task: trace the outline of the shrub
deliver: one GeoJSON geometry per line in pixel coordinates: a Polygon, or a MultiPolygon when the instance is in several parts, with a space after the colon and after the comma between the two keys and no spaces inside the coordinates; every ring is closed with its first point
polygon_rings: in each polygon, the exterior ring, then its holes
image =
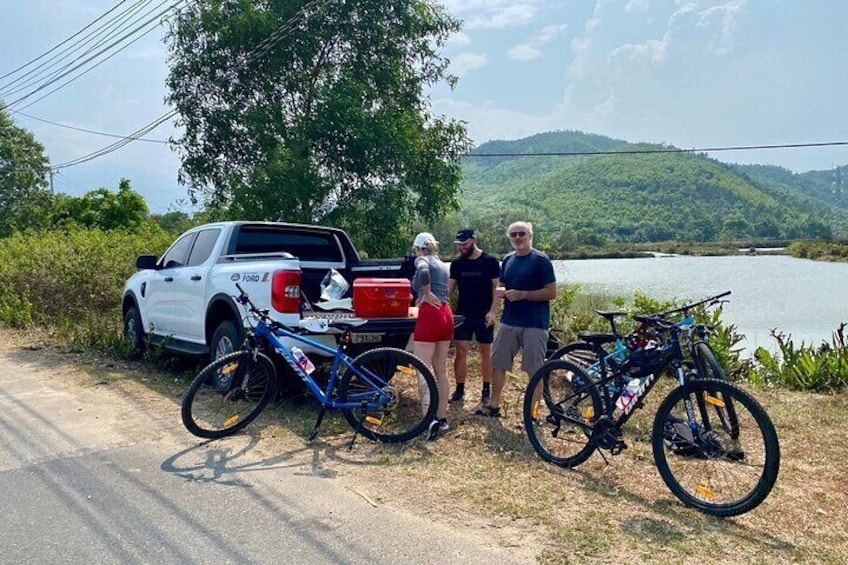
{"type": "Polygon", "coordinates": [[[162,253],[172,239],[156,226],[149,226],[139,233],[105,232],[95,229],[76,228],[30,234],[18,234],[0,241],[0,322],[12,327],[47,326],[63,329],[63,334],[70,335],[75,326],[78,335],[87,344],[112,343],[113,339],[105,336],[109,333],[114,334],[116,321],[120,330],[120,305],[124,282],[134,272],[135,258],[140,253],[162,253]]]}
{"type": "Polygon", "coordinates": [[[772,329],[772,336],[778,341],[779,355],[773,355],[764,348],[758,348],[754,355],[758,364],[751,373],[750,378],[753,382],[776,385],[796,390],[822,392],[833,392],[845,389],[848,385],[848,349],[846,345],[844,332],[846,324],[842,323],[833,334],[831,344],[825,343],[818,347],[802,343],[796,347],[789,335],[772,329]]]}

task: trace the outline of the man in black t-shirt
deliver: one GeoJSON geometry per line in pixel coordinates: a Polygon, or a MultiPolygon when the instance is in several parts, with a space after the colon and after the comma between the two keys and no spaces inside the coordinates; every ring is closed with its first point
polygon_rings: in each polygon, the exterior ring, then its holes
{"type": "Polygon", "coordinates": [[[465,317],[465,321],[454,330],[455,355],[454,370],[456,381],[456,388],[449,401],[458,403],[464,399],[464,391],[467,374],[467,359],[472,339],[477,341],[481,357],[482,391],[482,405],[487,405],[490,397],[492,370],[491,359],[494,325],[498,313],[492,311],[495,293],[498,284],[500,268],[498,260],[479,249],[473,229],[463,229],[458,232],[454,243],[458,246],[459,258],[451,262],[448,286],[448,297],[456,289],[458,293],[456,313],[465,317]]]}

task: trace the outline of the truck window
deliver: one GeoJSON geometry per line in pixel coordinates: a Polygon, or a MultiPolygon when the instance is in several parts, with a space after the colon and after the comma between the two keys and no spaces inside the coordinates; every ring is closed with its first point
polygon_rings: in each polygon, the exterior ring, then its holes
{"type": "Polygon", "coordinates": [[[189,252],[197,235],[196,232],[185,235],[175,242],[161,259],[161,263],[164,268],[175,268],[185,266],[189,252]]]}
{"type": "Polygon", "coordinates": [[[197,237],[188,260],[187,265],[192,266],[202,265],[210,256],[220,234],[221,229],[210,229],[208,230],[203,230],[198,233],[197,237]]]}
{"type": "Polygon", "coordinates": [[[234,253],[239,254],[271,253],[288,252],[302,260],[309,261],[340,262],[343,260],[340,247],[332,233],[313,233],[305,231],[281,230],[265,227],[243,226],[238,235],[236,246],[234,253]]]}

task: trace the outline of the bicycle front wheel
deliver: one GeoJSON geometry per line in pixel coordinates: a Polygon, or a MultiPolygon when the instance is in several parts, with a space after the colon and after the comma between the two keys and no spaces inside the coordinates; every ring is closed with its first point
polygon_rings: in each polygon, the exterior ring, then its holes
{"type": "Polygon", "coordinates": [[[368,351],[356,357],[352,363],[354,370],[347,369],[342,376],[338,388],[337,396],[340,402],[360,402],[360,407],[343,410],[344,416],[350,425],[364,436],[370,439],[387,443],[404,442],[414,438],[423,433],[435,418],[438,402],[438,391],[434,375],[422,360],[407,351],[393,348],[381,348],[368,351]]]}
{"type": "Polygon", "coordinates": [[[525,428],[532,446],[543,459],[561,467],[572,468],[585,461],[594,451],[596,447],[591,441],[594,421],[603,414],[600,397],[597,388],[581,368],[570,362],[562,360],[546,362],[532,377],[525,392],[523,416],[525,428]]]}
{"type": "Polygon", "coordinates": [[[749,394],[737,386],[725,381],[711,380],[692,380],[687,386],[674,389],[663,401],[657,411],[652,434],[653,455],[661,476],[674,495],[687,505],[707,514],[724,517],[745,513],[759,505],[769,494],[777,479],[780,460],[779,442],[774,426],[762,406],[749,394]],[[706,406],[720,406],[733,402],[738,424],[738,433],[736,437],[731,436],[722,424],[713,418],[714,412],[706,406]],[[689,400],[695,422],[690,422],[685,403],[689,400]]]}
{"type": "Polygon", "coordinates": [[[275,394],[276,375],[273,363],[266,355],[248,350],[241,350],[221,357],[208,365],[196,376],[183,398],[181,413],[183,423],[190,433],[203,438],[218,438],[230,435],[244,428],[258,416],[275,394]]]}
{"type": "MultiPolygon", "coordinates": [[[[700,378],[726,381],[724,372],[715,357],[714,353],[707,343],[700,342],[695,345],[692,353],[696,371],[700,378]]],[[[738,425],[738,420],[736,416],[734,404],[728,399],[724,399],[723,406],[714,406],[717,415],[725,429],[733,438],[737,437],[739,432],[738,425]]]]}

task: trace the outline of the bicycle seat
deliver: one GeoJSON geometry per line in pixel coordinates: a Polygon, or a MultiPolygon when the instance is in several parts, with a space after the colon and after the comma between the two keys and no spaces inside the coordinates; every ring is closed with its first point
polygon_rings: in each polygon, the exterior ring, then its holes
{"type": "Polygon", "coordinates": [[[601,345],[613,342],[617,339],[615,335],[616,334],[585,331],[581,331],[576,335],[583,341],[596,345],[601,345]]]}
{"type": "Polygon", "coordinates": [[[617,316],[623,316],[628,313],[624,311],[606,311],[596,310],[597,314],[611,321],[617,316]]]}

